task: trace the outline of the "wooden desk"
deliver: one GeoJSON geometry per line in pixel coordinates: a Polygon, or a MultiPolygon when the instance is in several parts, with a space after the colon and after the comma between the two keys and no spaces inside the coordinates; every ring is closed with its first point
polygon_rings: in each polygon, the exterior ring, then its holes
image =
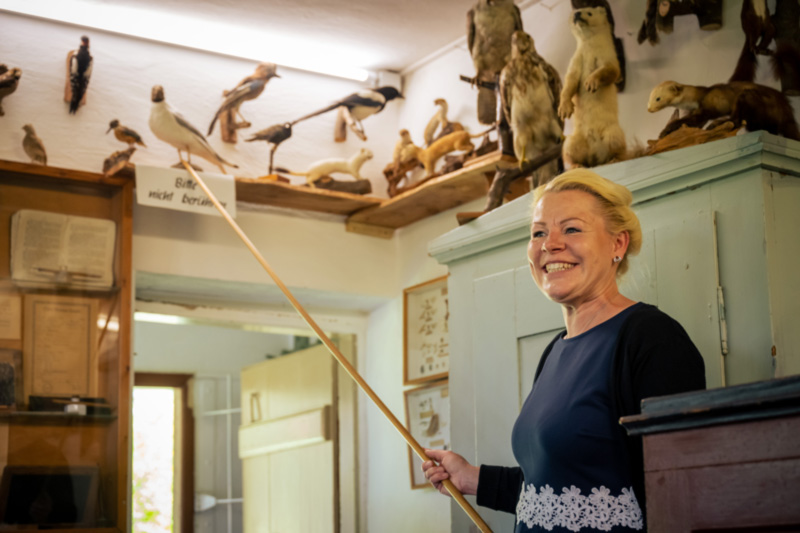
{"type": "Polygon", "coordinates": [[[643,435],[648,532],[652,533],[713,531],[718,532],[747,532],[800,531],[800,375],[785,378],[705,391],[643,400],[642,414],[623,418],[621,422],[629,433],[643,435]]]}

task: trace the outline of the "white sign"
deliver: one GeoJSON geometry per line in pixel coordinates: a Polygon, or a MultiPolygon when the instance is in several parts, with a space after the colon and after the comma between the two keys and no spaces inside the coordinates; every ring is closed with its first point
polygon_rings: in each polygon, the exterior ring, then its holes
{"type": "MultiPolygon", "coordinates": [[[[136,180],[137,200],[139,204],[210,215],[221,216],[216,208],[201,187],[188,171],[180,169],[136,165],[136,180]]],[[[199,174],[203,181],[232,217],[236,216],[235,180],[232,176],[221,174],[204,172],[199,174]]]]}

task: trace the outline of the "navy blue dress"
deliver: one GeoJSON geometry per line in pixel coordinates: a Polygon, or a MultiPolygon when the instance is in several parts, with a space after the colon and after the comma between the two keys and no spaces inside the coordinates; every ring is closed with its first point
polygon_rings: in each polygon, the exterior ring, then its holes
{"type": "Polygon", "coordinates": [[[525,477],[516,510],[517,520],[516,531],[551,531],[556,532],[589,530],[618,532],[644,529],[642,513],[633,491],[633,480],[624,434],[613,414],[611,388],[611,374],[615,343],[626,317],[641,304],[635,304],[603,323],[576,337],[556,340],[539,376],[523,406],[512,432],[512,449],[525,477]]]}

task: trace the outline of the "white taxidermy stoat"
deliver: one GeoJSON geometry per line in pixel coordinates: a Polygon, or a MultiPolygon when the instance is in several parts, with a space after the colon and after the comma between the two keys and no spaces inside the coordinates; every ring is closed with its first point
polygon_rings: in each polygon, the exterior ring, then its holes
{"type": "Polygon", "coordinates": [[[296,176],[304,176],[311,187],[315,187],[315,181],[324,176],[328,176],[334,173],[342,173],[351,175],[356,179],[361,179],[360,172],[361,166],[368,160],[372,159],[373,153],[368,148],[362,148],[349,159],[341,159],[335,158],[320,160],[311,165],[306,172],[295,172],[284,169],[277,169],[278,171],[287,173],[296,176]]]}

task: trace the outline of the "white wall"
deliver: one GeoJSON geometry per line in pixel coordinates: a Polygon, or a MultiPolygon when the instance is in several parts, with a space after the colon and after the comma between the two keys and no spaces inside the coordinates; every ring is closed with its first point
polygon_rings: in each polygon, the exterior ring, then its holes
{"type": "MultiPolygon", "coordinates": [[[[27,161],[21,146],[23,123],[33,123],[47,147],[51,165],[98,172],[105,157],[123,146],[104,132],[113,117],[139,131],[149,146],[133,156],[136,163],[165,166],[175,163],[175,151],[152,136],[147,126],[151,85],[164,85],[167,100],[202,131],[215,113],[222,89],[229,88],[253,70],[253,63],[0,13],[0,61],[24,69],[19,91],[3,101],[7,116],[0,118],[0,159],[27,161]],[[86,106],[70,117],[62,100],[66,52],[76,47],[81,33],[89,33],[96,64],[86,106]]],[[[345,233],[341,221],[313,220],[274,214],[240,212],[239,222],[288,285],[313,290],[387,297],[392,299],[370,313],[364,353],[359,355],[359,371],[398,417],[403,421],[402,350],[402,288],[445,274],[445,269],[427,256],[426,243],[456,226],[454,212],[480,210],[484,202],[479,200],[399,230],[391,241],[345,233]]],[[[627,88],[620,96],[620,121],[630,143],[655,138],[671,112],[646,113],[647,96],[654,85],[667,79],[696,84],[724,82],[732,72],[742,44],[738,2],[725,2],[724,27],[718,32],[701,32],[694,17],[678,17],[673,35],[662,35],[659,46],[639,45],[634,40],[645,9],[641,2],[614,2],[617,33],[624,41],[628,62],[627,88]]],[[[385,193],[380,170],[389,159],[399,128],[408,128],[418,143],[437,97],[448,98],[451,119],[460,121],[476,132],[483,129],[474,118],[475,92],[457,76],[473,74],[473,67],[464,46],[451,49],[429,63],[407,74],[403,88],[406,98],[364,122],[370,140],[365,144],[351,136],[344,145],[332,143],[333,113],[296,126],[294,137],[277,151],[277,164],[301,170],[313,159],[335,156],[346,157],[366,144],[377,157],[364,168],[378,196],[385,193]]],[[[134,268],[138,271],[267,284],[265,274],[219,219],[136,206],[134,230],[134,268]]],[[[366,421],[362,446],[362,530],[447,532],[450,528],[449,500],[429,490],[410,491],[406,446],[395,430],[362,394],[362,420],[366,421]]],[[[256,130],[304,114],[358,88],[355,83],[280,68],[281,79],[272,80],[260,98],[241,107],[256,130]]],[[[535,37],[537,50],[563,74],[576,44],[567,28],[568,0],[534,4],[522,12],[526,30],[535,37]]],[[[263,144],[224,145],[216,133],[211,142],[222,154],[241,165],[236,175],[254,177],[265,173],[269,147],[263,144]]],[[[777,87],[761,67],[758,81],[777,87]]]]}

